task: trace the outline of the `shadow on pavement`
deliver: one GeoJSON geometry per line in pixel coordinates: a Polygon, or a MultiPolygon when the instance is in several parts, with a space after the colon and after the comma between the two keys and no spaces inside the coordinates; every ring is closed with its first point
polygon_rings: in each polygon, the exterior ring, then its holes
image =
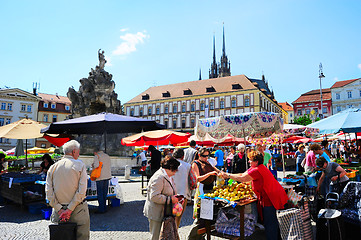
{"type": "Polygon", "coordinates": [[[40,214],[32,214],[28,211],[27,207],[23,207],[23,208],[19,205],[9,203],[4,205],[0,205],[0,222],[7,222],[20,223],[31,222],[35,221],[42,220],[42,215],[40,214]]]}

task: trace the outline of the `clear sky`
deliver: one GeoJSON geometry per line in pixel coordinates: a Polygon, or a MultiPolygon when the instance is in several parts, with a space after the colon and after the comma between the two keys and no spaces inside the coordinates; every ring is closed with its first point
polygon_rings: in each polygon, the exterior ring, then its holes
{"type": "Polygon", "coordinates": [[[88,77],[89,70],[98,64],[97,52],[99,48],[103,49],[108,60],[105,70],[112,74],[119,100],[124,103],[152,86],[198,80],[200,68],[203,79],[207,79],[212,58],[213,34],[216,39],[216,58],[220,61],[222,46],[222,23],[224,22],[226,38],[226,52],[231,63],[231,75],[244,74],[250,78],[260,79],[263,73],[274,91],[276,99],[280,102],[296,100],[302,93],[319,88],[318,70],[321,61],[325,77],[322,81],[322,87],[329,87],[336,81],[361,78],[361,0],[336,1],[332,0],[287,0],[263,1],[255,0],[215,1],[211,0],[157,1],[86,0],[56,1],[23,0],[13,1],[0,0],[1,52],[0,64],[1,68],[0,87],[19,88],[31,92],[33,82],[40,82],[40,92],[65,96],[70,86],[74,86],[77,91],[80,85],[79,78],[88,77]]]}

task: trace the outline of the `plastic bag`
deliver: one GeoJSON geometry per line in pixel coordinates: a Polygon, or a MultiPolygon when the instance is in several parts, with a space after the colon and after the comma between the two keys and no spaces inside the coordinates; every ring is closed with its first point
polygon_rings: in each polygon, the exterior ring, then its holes
{"type": "Polygon", "coordinates": [[[118,181],[118,178],[117,177],[113,177],[110,181],[111,185],[115,185],[115,188],[116,198],[120,200],[120,204],[124,204],[123,192],[121,187],[118,181]]]}
{"type": "Polygon", "coordinates": [[[99,162],[99,166],[92,171],[90,177],[91,180],[94,181],[98,178],[100,177],[101,173],[101,171],[103,163],[101,162],[99,162]]]}

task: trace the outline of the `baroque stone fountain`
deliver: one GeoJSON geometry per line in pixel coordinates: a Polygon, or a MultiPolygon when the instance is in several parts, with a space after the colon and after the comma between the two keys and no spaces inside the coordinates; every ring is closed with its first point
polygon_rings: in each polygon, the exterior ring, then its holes
{"type": "MultiPolygon", "coordinates": [[[[87,78],[83,78],[79,80],[80,84],[79,90],[77,91],[72,87],[68,89],[67,95],[72,103],[72,112],[70,118],[76,118],[95,114],[105,112],[117,114],[122,114],[121,109],[121,102],[117,99],[118,95],[114,92],[115,83],[112,79],[112,74],[111,74],[104,70],[106,60],[104,55],[104,51],[98,50],[99,65],[95,67],[95,71],[92,67],[87,78]]],[[[100,146],[104,151],[104,135],[95,134],[79,135],[76,139],[81,145],[81,154],[93,154],[95,146],[100,146]]],[[[108,155],[113,155],[124,156],[128,155],[129,148],[121,145],[120,142],[122,138],[129,134],[114,134],[108,133],[106,136],[107,144],[106,146],[108,155]]]]}

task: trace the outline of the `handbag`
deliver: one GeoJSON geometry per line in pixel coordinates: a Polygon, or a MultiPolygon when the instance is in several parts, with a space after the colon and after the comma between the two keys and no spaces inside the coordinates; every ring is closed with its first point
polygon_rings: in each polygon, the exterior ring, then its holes
{"type": "Polygon", "coordinates": [[[192,171],[192,167],[189,172],[188,178],[189,188],[191,190],[192,190],[196,189],[197,185],[197,183],[196,174],[195,176],[193,169],[192,171]]]}
{"type": "Polygon", "coordinates": [[[99,166],[92,171],[90,177],[91,180],[94,181],[98,178],[100,177],[101,173],[101,171],[103,163],[101,162],[99,162],[99,166]]]}
{"type": "Polygon", "coordinates": [[[277,217],[279,224],[281,236],[283,240],[293,239],[294,240],[303,240],[304,238],[303,223],[302,225],[301,209],[292,208],[291,209],[283,210],[278,210],[277,213],[277,217]]]}
{"type": "Polygon", "coordinates": [[[172,213],[172,200],[170,198],[170,203],[168,205],[168,200],[170,197],[167,196],[164,208],[164,217],[162,221],[162,223],[160,235],[160,240],[179,240],[178,230],[175,222],[175,218],[173,214],[172,213]]]}
{"type": "Polygon", "coordinates": [[[70,240],[76,240],[77,238],[77,224],[75,223],[70,222],[67,222],[63,223],[53,224],[49,225],[50,239],[51,240],[65,240],[63,239],[70,240]]]}

